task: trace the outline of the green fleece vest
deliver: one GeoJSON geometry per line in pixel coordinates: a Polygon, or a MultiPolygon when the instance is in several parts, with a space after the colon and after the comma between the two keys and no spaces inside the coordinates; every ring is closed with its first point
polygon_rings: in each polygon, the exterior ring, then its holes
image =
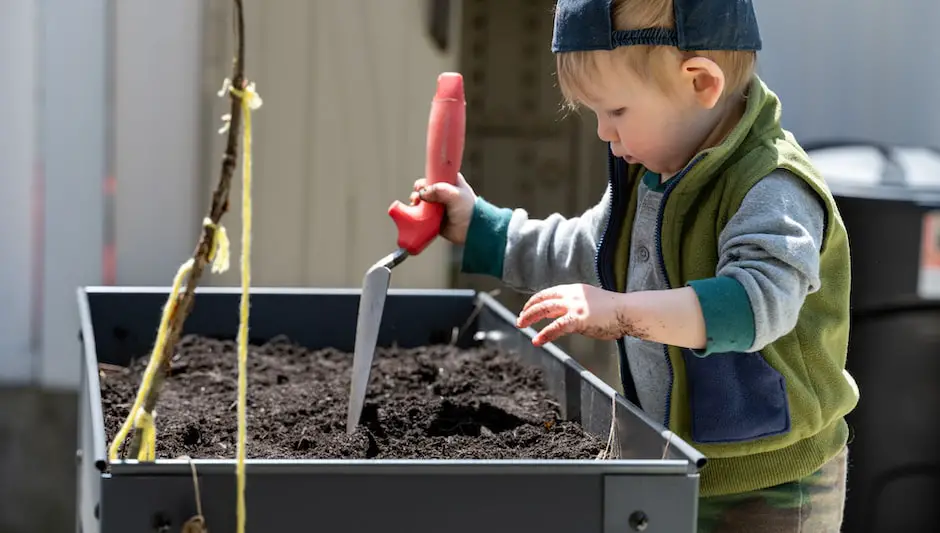
{"type": "MultiPolygon", "coordinates": [[[[757,76],[750,86],[746,110],[740,123],[719,146],[700,152],[667,194],[660,229],[666,275],[672,288],[683,287],[693,280],[714,277],[718,260],[718,236],[753,185],[776,169],[785,169],[806,180],[824,201],[827,217],[821,252],[821,288],[806,298],[795,329],[755,354],[739,354],[735,362],[712,355],[699,358],[690,351],[670,346],[668,352],[674,373],[670,406],[670,429],[703,453],[709,460],[702,472],[701,495],[706,496],[743,492],[786,482],[811,474],[841,449],[847,441],[848,429],[843,417],[857,405],[858,391],[851,377],[844,371],[849,331],[850,264],[848,236],[831,192],[793,136],[780,126],[780,102],[757,76]],[[710,402],[722,394],[723,379],[733,380],[746,373],[739,365],[770,365],[757,373],[780,378],[739,385],[752,390],[732,400],[774,401],[774,387],[786,390],[776,394],[788,412],[787,423],[764,435],[734,442],[696,442],[693,434],[695,395],[711,394],[710,402]],[[689,375],[706,375],[713,370],[709,380],[689,380],[689,375]],[[704,365],[724,365],[721,373],[704,365]]],[[[631,192],[615,256],[617,290],[624,290],[629,243],[636,206],[636,189],[646,169],[632,164],[627,170],[625,189],[631,192]]],[[[719,428],[723,421],[709,413],[707,422],[719,428]]]]}

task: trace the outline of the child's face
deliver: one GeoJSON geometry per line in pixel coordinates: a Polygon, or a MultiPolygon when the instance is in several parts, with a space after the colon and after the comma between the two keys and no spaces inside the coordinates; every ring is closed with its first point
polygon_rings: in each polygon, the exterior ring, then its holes
{"type": "Polygon", "coordinates": [[[609,54],[598,58],[600,76],[591,83],[583,103],[593,111],[597,118],[597,133],[600,139],[609,143],[614,155],[668,177],[680,171],[701,148],[703,142],[715,125],[712,110],[703,105],[701,95],[697,95],[691,82],[687,83],[678,71],[668,93],[652,80],[642,79],[628,67],[614,63],[609,54]]]}

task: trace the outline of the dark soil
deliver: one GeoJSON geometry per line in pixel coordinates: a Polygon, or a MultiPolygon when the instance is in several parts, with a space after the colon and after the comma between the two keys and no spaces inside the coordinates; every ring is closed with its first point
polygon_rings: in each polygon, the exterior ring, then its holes
{"type": "MultiPolygon", "coordinates": [[[[488,348],[461,350],[447,346],[381,350],[376,354],[360,428],[347,437],[345,426],[352,356],[335,350],[309,351],[282,337],[249,349],[247,457],[252,458],[350,458],[475,459],[543,458],[548,459],[594,459],[605,444],[575,423],[560,421],[558,407],[543,386],[540,372],[518,363],[513,356],[488,348]]],[[[162,389],[157,415],[157,457],[235,458],[236,448],[237,351],[235,343],[191,336],[181,339],[170,377],[162,389]]],[[[128,369],[101,370],[101,391],[108,444],[123,423],[134,400],[147,359],[141,357],[128,369]]]]}

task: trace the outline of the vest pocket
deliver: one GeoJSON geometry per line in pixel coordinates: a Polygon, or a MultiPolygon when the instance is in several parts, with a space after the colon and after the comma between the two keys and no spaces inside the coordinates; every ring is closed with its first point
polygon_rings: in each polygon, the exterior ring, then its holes
{"type": "Polygon", "coordinates": [[[704,444],[742,442],[787,433],[790,429],[790,416],[785,381],[782,375],[767,363],[760,353],[729,352],[699,357],[684,348],[683,353],[686,369],[691,412],[691,436],[693,441],[704,444]]]}

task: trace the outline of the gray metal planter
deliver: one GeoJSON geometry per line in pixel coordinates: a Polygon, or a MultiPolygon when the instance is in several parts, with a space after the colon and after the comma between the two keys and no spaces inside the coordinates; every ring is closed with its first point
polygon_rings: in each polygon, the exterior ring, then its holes
{"type": "MultiPolygon", "coordinates": [[[[537,531],[541,533],[695,532],[700,468],[706,463],[702,455],[617,395],[616,414],[620,459],[594,461],[350,460],[247,460],[247,531],[261,533],[280,531],[449,533],[537,531]]],[[[108,464],[97,364],[127,365],[131,358],[148,353],[168,291],[164,288],[93,288],[78,290],[84,374],[80,402],[79,522],[81,532],[124,533],[180,530],[182,523],[196,513],[192,474],[189,461],[160,459],[153,463],[123,462],[108,464]]],[[[468,325],[458,344],[492,343],[518,354],[523,361],[540,366],[565,418],[578,420],[587,430],[606,438],[610,427],[613,390],[556,347],[535,348],[530,342],[533,332],[515,329],[513,314],[486,294],[460,290],[423,291],[390,290],[378,345],[420,346],[449,340],[454,328],[468,325]]],[[[283,334],[310,348],[332,347],[352,351],[359,291],[324,289],[253,289],[251,329],[253,343],[283,334]]],[[[235,460],[196,460],[203,510],[211,532],[235,530],[235,460]]],[[[183,332],[232,339],[237,329],[238,288],[202,288],[183,332]]]]}

